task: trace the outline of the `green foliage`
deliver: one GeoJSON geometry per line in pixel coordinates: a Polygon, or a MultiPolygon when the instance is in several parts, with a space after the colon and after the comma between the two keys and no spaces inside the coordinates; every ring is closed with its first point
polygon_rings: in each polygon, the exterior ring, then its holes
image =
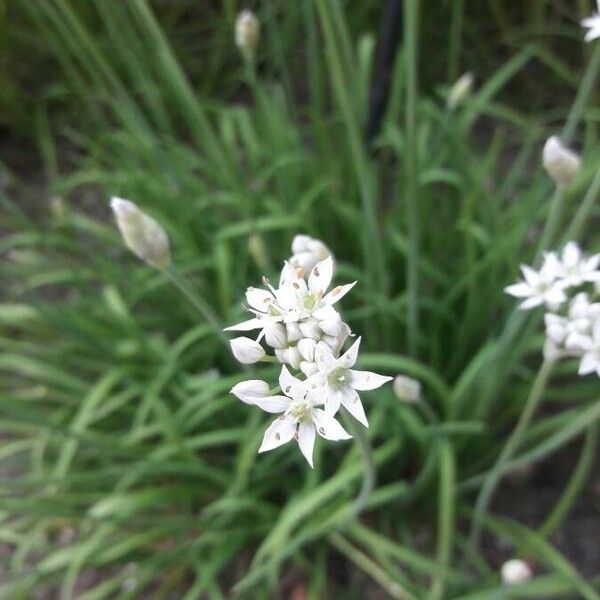
{"type": "MultiPolygon", "coordinates": [[[[500,598],[498,571],[466,541],[464,523],[473,520],[474,493],[498,474],[493,467],[506,445],[506,432],[521,411],[541,360],[540,318],[519,315],[502,289],[515,278],[519,264],[575,235],[597,252],[600,240],[590,224],[599,190],[597,111],[590,107],[600,59],[600,45],[583,48],[579,29],[558,19],[560,2],[527,2],[518,29],[503,3],[489,0],[483,15],[460,0],[418,10],[419,2],[406,1],[404,41],[393,74],[391,101],[379,136],[370,146],[363,139],[375,38],[363,28],[377,21],[379,3],[326,0],[261,4],[263,28],[256,73],[238,64],[231,33],[237,8],[230,1],[213,13],[184,2],[25,0],[19,10],[60,77],[36,105],[32,122],[49,183],[32,207],[16,201],[28,192],[14,177],[2,198],[9,230],[1,241],[6,296],[0,307],[0,457],[6,473],[0,485],[1,542],[8,547],[0,594],[7,598],[30,598],[34,590],[57,589],[61,598],[157,597],[224,598],[233,587],[244,597],[265,597],[285,574],[301,572],[311,598],[330,597],[346,583],[331,575],[331,561],[343,556],[394,598],[500,598]],[[219,336],[167,279],[127,254],[109,216],[108,199],[113,193],[133,199],[168,229],[177,268],[225,324],[239,321],[243,291],[264,273],[275,277],[295,232],[323,238],[337,257],[340,276],[360,281],[344,305],[346,320],[366,337],[361,366],[392,375],[403,373],[420,379],[433,416],[397,402],[390,386],[368,396],[369,438],[378,481],[362,516],[351,519],[363,476],[359,450],[351,445],[317,446],[314,472],[290,448],[256,456],[265,420],[227,393],[245,374],[234,365],[219,336]],[[564,140],[577,139],[584,160],[581,176],[566,193],[556,192],[538,164],[541,144],[564,126],[564,140]],[[462,69],[477,66],[474,94],[454,111],[446,107],[447,90],[462,69]],[[256,264],[248,250],[249,238],[258,234],[268,252],[263,264],[256,264]],[[494,30],[491,44],[478,26],[494,30]]],[[[600,412],[596,381],[574,378],[574,364],[564,364],[539,399],[554,409],[537,418],[501,469],[501,476],[546,458],[584,433],[587,442],[562,499],[537,532],[483,509],[476,521],[540,564],[542,575],[515,589],[513,597],[597,597],[598,582],[586,582],[546,538],[557,529],[580,492],[593,455],[600,412]]],[[[260,378],[274,378],[273,367],[260,367],[260,378]]]]}

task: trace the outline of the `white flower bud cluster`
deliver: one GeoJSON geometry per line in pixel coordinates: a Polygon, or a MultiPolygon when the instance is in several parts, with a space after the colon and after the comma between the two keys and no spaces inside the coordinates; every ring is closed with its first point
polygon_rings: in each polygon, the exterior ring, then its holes
{"type": "Polygon", "coordinates": [[[326,245],[320,240],[312,238],[309,236],[300,234],[295,236],[292,242],[292,257],[288,260],[293,267],[303,269],[307,274],[311,271],[317,263],[333,255],[326,245]]]}
{"type": "Polygon", "coordinates": [[[368,422],[357,391],[376,389],[392,378],[374,373],[352,369],[357,359],[360,338],[342,355],[342,348],[351,334],[350,329],[333,306],[350,291],[356,282],[329,289],[334,270],[334,262],[330,252],[322,242],[306,236],[295,236],[292,248],[293,256],[284,264],[277,289],[265,278],[264,289],[250,287],[246,292],[247,309],[254,315],[251,319],[230,327],[226,331],[258,331],[257,338],[239,337],[231,340],[232,351],[236,359],[244,364],[275,360],[283,365],[279,379],[281,395],[269,390],[269,385],[260,379],[241,382],[231,390],[244,403],[253,404],[268,412],[281,414],[267,429],[259,452],[270,450],[296,438],[303,454],[311,466],[316,433],[324,438],[335,441],[350,438],[335,417],[341,406],[366,427],[368,422]],[[274,356],[268,356],[262,342],[272,350],[274,356]]]}
{"type": "Polygon", "coordinates": [[[554,361],[564,357],[575,357],[580,359],[579,375],[595,372],[600,375],[600,254],[587,257],[575,242],[570,242],[565,245],[560,255],[552,252],[545,255],[542,267],[539,272],[525,265],[520,266],[525,280],[505,288],[506,293],[523,299],[520,308],[525,310],[544,305],[547,309],[544,319],[546,330],[546,340],[544,350],[545,360],[554,361]]]}

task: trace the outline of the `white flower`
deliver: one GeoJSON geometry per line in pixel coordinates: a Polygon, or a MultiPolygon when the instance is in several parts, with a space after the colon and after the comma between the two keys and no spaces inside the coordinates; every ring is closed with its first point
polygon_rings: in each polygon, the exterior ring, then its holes
{"type": "Polygon", "coordinates": [[[357,391],[370,390],[378,388],[393,378],[366,371],[361,371],[350,369],[356,362],[361,339],[360,336],[351,347],[340,357],[336,358],[328,345],[322,342],[317,343],[315,351],[316,362],[318,369],[317,373],[309,378],[309,381],[314,382],[323,388],[322,392],[324,397],[325,407],[328,414],[336,414],[341,404],[362,424],[368,428],[368,422],[359,396],[357,391]]]}
{"type": "Polygon", "coordinates": [[[279,286],[276,290],[265,278],[264,282],[268,289],[248,288],[246,296],[249,311],[254,313],[255,317],[224,329],[228,331],[247,331],[262,329],[259,339],[266,334],[266,329],[276,323],[285,323],[287,331],[287,341],[291,343],[303,337],[312,337],[301,331],[301,325],[295,326],[299,321],[303,321],[305,327],[318,325],[319,318],[331,318],[331,307],[347,293],[357,282],[336,287],[326,294],[332,278],[333,266],[333,259],[329,257],[316,265],[311,271],[307,282],[303,277],[302,269],[294,269],[288,262],[284,266],[281,273],[279,286]],[[318,323],[306,323],[313,316],[318,323]]]}
{"type": "Polygon", "coordinates": [[[593,323],[600,319],[600,303],[591,303],[587,294],[579,293],[571,299],[566,317],[551,313],[547,313],[544,317],[547,340],[556,347],[548,346],[547,350],[550,354],[555,355],[554,350],[558,351],[562,348],[566,351],[565,355],[580,355],[590,346],[593,323]]]}
{"type": "Polygon", "coordinates": [[[235,42],[246,60],[253,60],[259,40],[260,30],[260,24],[257,18],[252,11],[246,9],[239,13],[235,25],[235,42]]]}
{"type": "Polygon", "coordinates": [[[543,155],[542,159],[543,165],[548,174],[554,179],[557,184],[562,186],[567,185],[571,182],[579,170],[581,161],[578,155],[563,145],[558,136],[551,136],[546,142],[543,149],[543,155]]]}
{"type": "Polygon", "coordinates": [[[230,340],[230,343],[234,356],[241,364],[253,364],[263,359],[265,355],[265,350],[258,342],[246,337],[238,337],[230,340]]]}
{"type": "Polygon", "coordinates": [[[585,36],[585,41],[590,42],[600,37],[600,0],[597,0],[597,12],[593,13],[590,17],[586,18],[581,21],[581,26],[588,29],[585,36]]]}
{"type": "Polygon", "coordinates": [[[266,381],[258,380],[247,380],[237,384],[229,391],[242,401],[248,404],[254,404],[257,399],[263,399],[269,395],[269,386],[266,381]]]}
{"type": "Polygon", "coordinates": [[[421,383],[415,379],[402,375],[398,375],[394,378],[393,389],[396,396],[400,401],[410,403],[419,402],[421,399],[421,383]]]}
{"type": "Polygon", "coordinates": [[[559,277],[562,278],[566,286],[571,287],[581,285],[586,282],[596,282],[600,281],[600,272],[598,268],[600,264],[600,253],[587,258],[582,252],[579,246],[576,242],[571,241],[566,244],[562,251],[560,258],[559,277]]]}
{"type": "Polygon", "coordinates": [[[518,307],[523,310],[530,309],[545,304],[552,308],[560,306],[566,299],[564,291],[565,285],[563,281],[558,279],[560,271],[560,263],[555,253],[547,253],[542,267],[539,272],[526,265],[520,267],[525,280],[506,287],[505,292],[510,295],[525,299],[518,307]]]}
{"type": "Polygon", "coordinates": [[[525,582],[531,578],[532,574],[531,570],[527,563],[519,559],[511,559],[503,564],[501,568],[501,579],[505,585],[513,585],[525,582]]]}
{"type": "Polygon", "coordinates": [[[308,276],[308,280],[303,279],[303,269],[295,269],[288,263],[284,267],[280,281],[280,287],[275,292],[278,307],[283,310],[283,319],[285,323],[303,320],[313,316],[318,320],[323,314],[329,314],[327,309],[337,302],[350,291],[356,282],[333,288],[330,292],[326,293],[333,277],[333,260],[331,256],[315,265],[308,276]]]}
{"type": "Polygon", "coordinates": [[[114,196],[111,200],[111,207],[114,213],[117,224],[126,246],[139,258],[150,265],[160,269],[166,268],[171,262],[169,240],[163,227],[154,219],[142,211],[131,201],[114,196]]]}
{"type": "Polygon", "coordinates": [[[582,356],[578,371],[579,375],[585,375],[595,371],[600,377],[600,320],[596,320],[592,327],[591,335],[582,356]]]}
{"type": "Polygon", "coordinates": [[[447,104],[451,111],[459,106],[471,93],[474,81],[474,77],[472,73],[468,72],[462,75],[451,87],[447,98],[447,104]]]}
{"type": "Polygon", "coordinates": [[[267,412],[282,414],[267,428],[258,452],[262,453],[278,447],[288,442],[294,438],[298,443],[302,453],[311,467],[313,467],[313,449],[317,432],[323,438],[334,441],[350,439],[351,437],[334,417],[317,407],[319,403],[317,396],[307,380],[303,382],[292,376],[284,365],[279,378],[280,387],[285,395],[271,396],[267,398],[258,398],[254,403],[267,412]]]}

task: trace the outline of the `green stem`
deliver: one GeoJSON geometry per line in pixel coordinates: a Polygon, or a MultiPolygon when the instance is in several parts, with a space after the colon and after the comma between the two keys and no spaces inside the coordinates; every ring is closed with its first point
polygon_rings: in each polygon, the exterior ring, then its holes
{"type": "Polygon", "coordinates": [[[428,598],[432,600],[442,600],[445,596],[446,577],[444,576],[448,571],[452,551],[454,534],[455,504],[455,492],[456,470],[454,450],[449,440],[445,439],[439,445],[439,484],[440,488],[438,518],[437,554],[436,561],[437,567],[428,598]]]}
{"type": "Polygon", "coordinates": [[[228,339],[223,332],[224,326],[217,314],[213,310],[209,303],[204,300],[204,298],[191,288],[188,283],[174,267],[172,265],[162,270],[168,278],[191,303],[211,326],[229,352],[230,347],[228,339]]]}
{"type": "Polygon", "coordinates": [[[568,117],[561,136],[564,142],[567,143],[571,141],[575,133],[577,126],[588,103],[590,97],[595,90],[596,79],[600,66],[600,44],[595,44],[595,47],[579,87],[577,95],[568,117]]]}
{"type": "Polygon", "coordinates": [[[563,187],[557,187],[551,200],[547,219],[542,232],[536,253],[536,261],[538,260],[542,253],[550,248],[555,240],[557,230],[561,220],[561,214],[565,195],[563,187]]]}
{"type": "Polygon", "coordinates": [[[576,467],[564,492],[559,500],[554,506],[551,512],[540,527],[537,533],[546,538],[559,528],[563,521],[568,515],[573,505],[587,481],[588,475],[595,459],[595,452],[597,444],[598,432],[598,424],[592,424],[587,431],[583,447],[576,467]]]}
{"type": "Polygon", "coordinates": [[[398,583],[392,580],[383,569],[368,556],[364,553],[356,548],[339,534],[332,534],[329,538],[330,543],[374,580],[392,598],[400,600],[417,600],[416,596],[406,590],[398,583]]]}
{"type": "Polygon", "coordinates": [[[371,448],[363,427],[359,424],[350,416],[346,415],[345,421],[351,431],[363,464],[363,479],[361,488],[359,493],[354,501],[354,505],[352,513],[348,519],[348,521],[355,519],[362,513],[366,506],[370,495],[375,486],[376,478],[376,472],[371,453],[371,448]]]}
{"type": "Polygon", "coordinates": [[[553,362],[545,361],[539,371],[518,421],[496,462],[484,481],[475,505],[470,536],[470,543],[473,548],[477,548],[479,541],[483,516],[490,504],[493,495],[502,477],[503,472],[506,466],[520,446],[524,435],[538,405],[542,398],[553,367],[553,362]]]}
{"type": "Polygon", "coordinates": [[[583,200],[579,206],[570,224],[564,237],[564,242],[578,238],[587,220],[590,216],[600,192],[600,169],[598,169],[592,182],[583,200]]]}
{"type": "Polygon", "coordinates": [[[415,357],[418,352],[419,322],[419,272],[418,268],[420,247],[418,192],[418,148],[417,137],[418,65],[418,39],[419,5],[418,0],[404,0],[404,28],[406,73],[407,81],[405,117],[406,143],[405,164],[406,194],[408,205],[408,226],[409,248],[407,270],[408,308],[408,321],[407,338],[408,350],[411,356],[415,357]]]}

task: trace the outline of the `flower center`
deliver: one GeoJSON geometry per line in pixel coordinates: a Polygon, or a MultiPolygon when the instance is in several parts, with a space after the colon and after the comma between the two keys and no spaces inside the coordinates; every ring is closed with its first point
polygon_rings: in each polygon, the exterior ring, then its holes
{"type": "Polygon", "coordinates": [[[310,419],[311,413],[311,405],[307,402],[300,402],[292,406],[291,413],[298,422],[304,422],[310,419]]]}
{"type": "Polygon", "coordinates": [[[281,312],[272,304],[270,304],[268,308],[267,314],[272,317],[277,317],[281,315],[281,312]]]}
{"type": "Polygon", "coordinates": [[[347,369],[343,367],[336,367],[328,376],[328,382],[331,387],[338,389],[344,386],[348,383],[348,376],[347,369]]]}
{"type": "Polygon", "coordinates": [[[303,307],[307,310],[312,310],[314,307],[316,303],[316,298],[311,294],[307,294],[303,299],[303,307]]]}

